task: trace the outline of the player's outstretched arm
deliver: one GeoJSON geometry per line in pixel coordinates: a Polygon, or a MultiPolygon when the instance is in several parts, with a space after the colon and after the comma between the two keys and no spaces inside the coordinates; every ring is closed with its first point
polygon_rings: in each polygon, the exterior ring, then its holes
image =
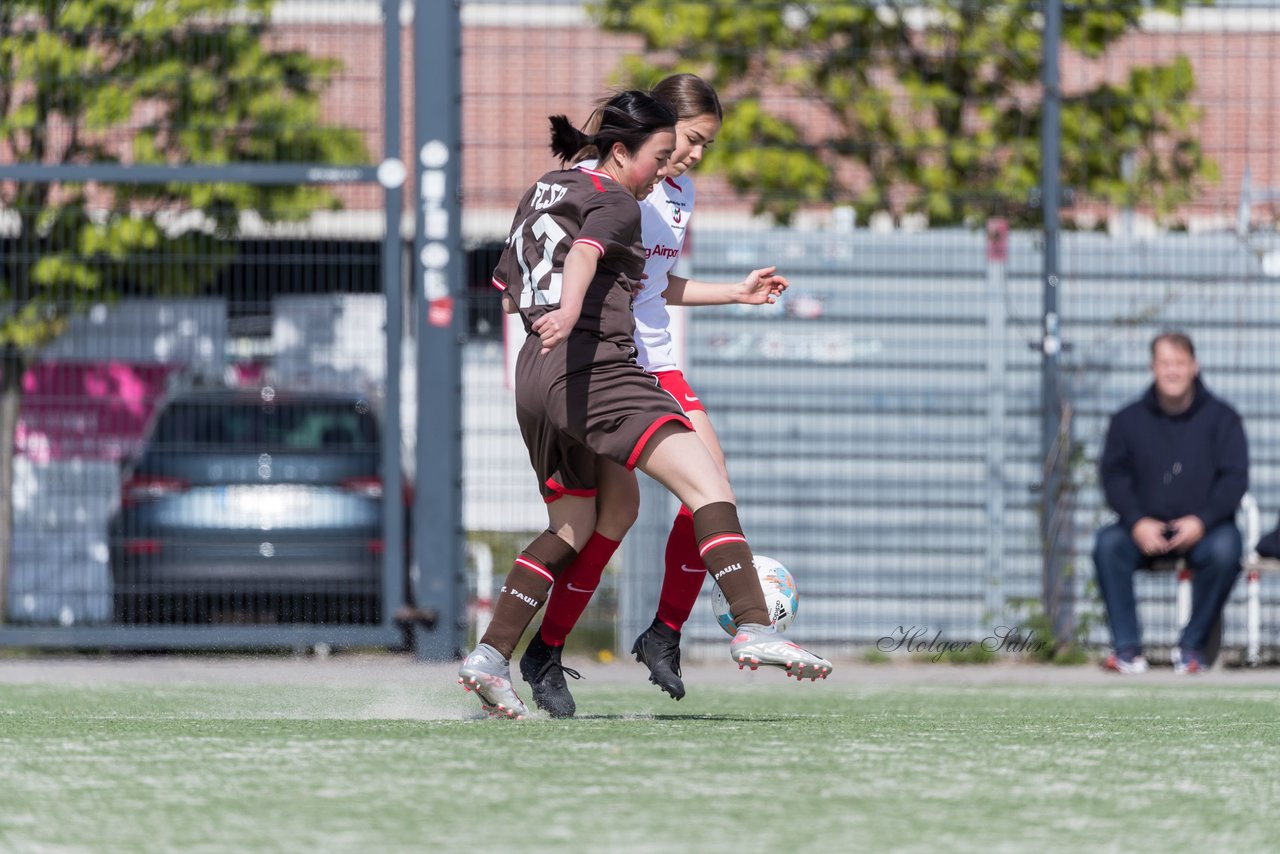
{"type": "Polygon", "coordinates": [[[776,265],[753,270],[739,283],[709,283],[670,275],[664,297],[670,305],[697,306],[735,304],[772,304],[789,286],[788,279],[776,273],[776,265]]]}

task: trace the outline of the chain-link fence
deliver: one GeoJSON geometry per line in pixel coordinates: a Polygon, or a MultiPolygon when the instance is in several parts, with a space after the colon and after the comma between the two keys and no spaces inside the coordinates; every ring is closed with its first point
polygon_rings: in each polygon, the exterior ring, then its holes
{"type": "MultiPolygon", "coordinates": [[[[488,282],[520,192],[551,166],[546,116],[562,113],[580,124],[607,92],[691,70],[715,84],[726,110],[722,129],[695,177],[698,207],[676,272],[714,282],[776,262],[792,286],[778,306],[688,309],[674,319],[682,364],[718,427],[753,546],[793,567],[803,599],[795,636],[831,647],[860,648],[911,626],[970,640],[1042,613],[1050,589],[1084,637],[1104,643],[1089,556],[1092,532],[1105,518],[1094,465],[1108,414],[1147,385],[1147,341],[1161,327],[1182,326],[1198,341],[1206,382],[1243,412],[1252,447],[1251,490],[1267,520],[1279,509],[1269,320],[1277,271],[1272,76],[1280,13],[1267,2],[815,2],[462,2],[458,8],[345,0],[210,1],[202,15],[178,21],[170,3],[121,4],[121,17],[81,20],[64,4],[8,3],[0,10],[0,271],[4,386],[0,425],[15,443],[0,459],[8,552],[5,643],[169,645],[334,639],[398,642],[393,612],[407,600],[408,529],[470,540],[474,602],[482,603],[546,515],[514,423],[509,375],[515,341],[488,282]],[[374,163],[409,149],[428,171],[447,161],[415,150],[433,130],[402,131],[400,92],[409,67],[456,69],[415,86],[418,102],[459,106],[462,283],[456,313],[428,277],[401,292],[402,208],[430,231],[453,198],[445,171],[410,179],[407,196],[374,163]],[[459,357],[462,436],[429,418],[430,474],[407,521],[398,480],[414,476],[418,328],[434,329],[428,361],[443,373],[422,407],[433,418],[454,404],[447,351],[459,357]],[[452,22],[461,14],[459,57],[414,52],[452,22]],[[1045,169],[1043,128],[1059,128],[1060,167],[1045,169]],[[1062,231],[1043,230],[1043,200],[1057,197],[1062,231]],[[460,446],[461,484],[433,464],[460,446]],[[1055,85],[1046,85],[1045,38],[1058,39],[1055,85]],[[457,491],[462,532],[448,521],[457,491]],[[1044,406],[1050,383],[1063,406],[1044,406]],[[284,415],[295,399],[311,414],[284,415]]],[[[652,615],[674,505],[647,483],[640,516],[586,622],[600,645],[625,646],[652,615]]],[[[1173,638],[1172,581],[1155,576],[1139,591],[1153,641],[1173,638]]],[[[1262,577],[1264,641],[1275,646],[1277,589],[1262,577]]],[[[687,632],[698,642],[717,635],[701,604],[687,632]]],[[[1240,590],[1227,608],[1227,642],[1240,643],[1240,590]]],[[[456,567],[442,566],[429,590],[445,589],[456,567]]],[[[417,268],[449,256],[437,249],[410,260],[417,268]]]]}
{"type": "Polygon", "coordinates": [[[5,561],[0,567],[8,643],[66,646],[265,646],[403,642],[393,614],[404,604],[408,581],[401,476],[402,459],[397,392],[401,348],[385,346],[402,313],[399,263],[387,267],[386,240],[400,253],[399,193],[375,181],[375,164],[388,151],[386,35],[379,3],[243,3],[212,0],[202,5],[125,1],[88,13],[74,3],[6,3],[0,13],[0,308],[3,384],[1,477],[12,502],[0,505],[5,561]]]}
{"type": "MultiPolygon", "coordinates": [[[[1264,2],[1065,4],[1060,22],[1061,234],[1048,272],[1041,229],[1044,8],[1040,3],[546,3],[531,7],[471,0],[463,5],[464,222],[472,250],[467,368],[466,528],[476,537],[509,541],[507,554],[546,521],[513,421],[510,391],[499,373],[519,342],[503,329],[487,280],[520,191],[554,164],[546,147],[546,116],[562,112],[578,122],[612,88],[649,85],[671,70],[696,71],[718,87],[727,115],[711,154],[696,170],[697,209],[678,271],[708,281],[735,281],[752,268],[777,263],[792,283],[778,306],[686,309],[678,320],[685,370],[717,425],[752,545],[794,568],[802,593],[796,637],[831,647],[865,647],[914,627],[960,639],[981,640],[1001,626],[1032,625],[1045,608],[1046,571],[1058,571],[1072,631],[1095,644],[1108,640],[1092,578],[1092,534],[1106,519],[1095,464],[1109,414],[1146,389],[1150,337],[1167,326],[1183,327],[1197,340],[1206,383],[1242,411],[1251,443],[1253,492],[1267,516],[1280,507],[1271,470],[1275,388],[1267,306],[1274,304],[1271,56],[1280,33],[1280,13],[1264,2]],[[1057,444],[1046,440],[1044,367],[1049,347],[1063,398],[1057,444]],[[1043,488],[1049,455],[1062,466],[1055,522],[1045,529],[1043,488]],[[1046,561],[1046,535],[1060,563],[1046,561]]],[[[674,500],[649,481],[640,514],[618,562],[620,648],[649,623],[657,600],[674,500]]],[[[1143,576],[1138,591],[1153,646],[1176,638],[1171,576],[1143,576]]],[[[1228,644],[1244,646],[1243,581],[1226,613],[1228,644]]],[[[1265,643],[1275,644],[1276,588],[1262,577],[1265,643]]],[[[720,637],[703,602],[685,631],[695,641],[720,637]]]]}

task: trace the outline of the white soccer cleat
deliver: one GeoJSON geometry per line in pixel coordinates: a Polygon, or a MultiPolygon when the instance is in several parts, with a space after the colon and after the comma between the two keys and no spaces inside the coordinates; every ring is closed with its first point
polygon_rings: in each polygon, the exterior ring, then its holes
{"type": "Polygon", "coordinates": [[[789,677],[794,676],[799,680],[807,678],[815,681],[820,678],[825,679],[833,671],[833,664],[789,641],[782,640],[774,627],[755,624],[745,624],[740,627],[730,646],[730,655],[740,668],[755,670],[762,666],[778,667],[784,669],[789,677]]]}
{"type": "Polygon", "coordinates": [[[503,658],[497,650],[486,644],[480,644],[460,665],[458,681],[467,692],[475,691],[481,699],[483,709],[492,717],[502,717],[519,720],[528,714],[528,709],[515,692],[510,674],[509,661],[503,658]]]}

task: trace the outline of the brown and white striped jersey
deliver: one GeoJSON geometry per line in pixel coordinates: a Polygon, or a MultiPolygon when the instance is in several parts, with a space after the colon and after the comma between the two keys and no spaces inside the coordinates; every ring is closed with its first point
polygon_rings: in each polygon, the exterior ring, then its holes
{"type": "Polygon", "coordinates": [[[527,333],[537,317],[559,307],[564,262],[572,245],[585,242],[601,252],[596,273],[588,288],[575,332],[584,332],[633,350],[632,298],[639,289],[645,266],[639,205],[631,193],[603,172],[581,167],[547,173],[524,194],[517,209],[507,243],[493,274],[492,284],[510,294],[522,316],[527,333]]]}

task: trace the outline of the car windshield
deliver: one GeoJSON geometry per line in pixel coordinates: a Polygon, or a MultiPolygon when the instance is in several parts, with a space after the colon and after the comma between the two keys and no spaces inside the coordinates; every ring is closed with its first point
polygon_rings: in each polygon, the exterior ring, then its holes
{"type": "Polygon", "coordinates": [[[219,449],[272,448],[305,451],[338,449],[363,450],[376,448],[378,441],[377,428],[367,404],[363,402],[348,404],[325,402],[293,402],[243,403],[178,401],[161,415],[152,438],[152,444],[194,447],[208,450],[219,449]]]}

